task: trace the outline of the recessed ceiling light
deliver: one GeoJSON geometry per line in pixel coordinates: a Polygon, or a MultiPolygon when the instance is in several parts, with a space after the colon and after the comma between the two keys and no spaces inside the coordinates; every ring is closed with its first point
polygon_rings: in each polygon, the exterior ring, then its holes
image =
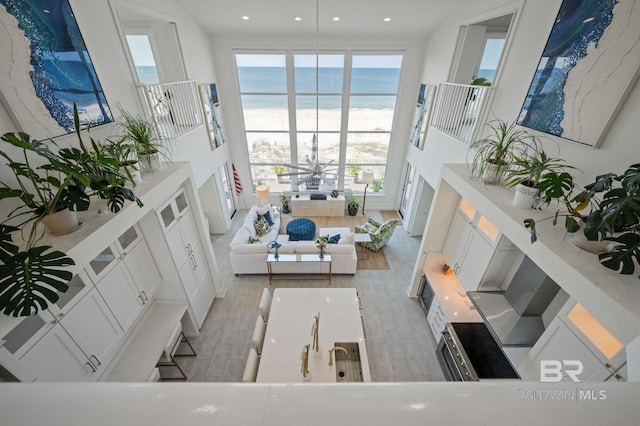
{"type": "Polygon", "coordinates": [[[300,17],[295,17],[294,20],[298,22],[302,21],[302,18],[300,17]]]}
{"type": "Polygon", "coordinates": [[[336,22],[340,21],[340,17],[336,17],[338,16],[334,17],[331,19],[335,22],[336,22]]]}
{"type": "Polygon", "coordinates": [[[391,20],[391,18],[387,17],[382,20],[385,22],[390,22],[391,20]]]}
{"type": "Polygon", "coordinates": [[[249,19],[250,21],[250,17],[245,15],[246,16],[242,16],[242,20],[248,21],[249,19]]]}

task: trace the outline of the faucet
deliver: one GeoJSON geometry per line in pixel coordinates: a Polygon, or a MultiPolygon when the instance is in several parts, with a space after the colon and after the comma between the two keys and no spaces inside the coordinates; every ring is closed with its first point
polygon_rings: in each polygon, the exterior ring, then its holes
{"type": "Polygon", "coordinates": [[[318,312],[318,315],[314,317],[314,322],[312,326],[312,335],[313,337],[312,350],[319,351],[319,326],[320,312],[318,312]]]}
{"type": "Polygon", "coordinates": [[[309,356],[309,351],[310,345],[308,344],[304,346],[302,356],[301,372],[303,376],[303,378],[307,378],[309,374],[308,366],[309,356]]]}
{"type": "Polygon", "coordinates": [[[342,347],[338,346],[335,346],[329,350],[329,364],[327,365],[332,366],[333,364],[333,351],[334,353],[337,349],[346,353],[347,358],[349,357],[349,353],[348,350],[342,347]]]}

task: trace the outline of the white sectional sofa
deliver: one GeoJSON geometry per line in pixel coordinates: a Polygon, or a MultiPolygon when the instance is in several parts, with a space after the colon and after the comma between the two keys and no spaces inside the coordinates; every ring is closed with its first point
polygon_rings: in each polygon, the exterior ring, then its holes
{"type": "MultiPolygon", "coordinates": [[[[232,269],[235,275],[246,274],[268,274],[266,261],[268,253],[274,253],[275,249],[269,249],[268,244],[272,241],[277,240],[280,226],[280,217],[271,210],[271,214],[274,224],[269,232],[260,238],[260,243],[249,243],[249,237],[255,237],[254,222],[257,218],[257,214],[264,211],[260,207],[252,206],[244,222],[230,243],[231,250],[230,257],[232,269]]],[[[340,234],[341,238],[338,244],[328,244],[326,253],[331,254],[332,262],[332,274],[355,274],[357,266],[357,256],[352,234],[349,228],[320,228],[318,234],[331,236],[340,234]]],[[[311,241],[285,241],[286,237],[280,239],[282,245],[278,250],[280,254],[308,254],[319,253],[315,239],[311,241]]],[[[286,264],[279,264],[273,269],[274,273],[293,273],[297,274],[314,273],[329,273],[328,263],[321,265],[323,269],[311,268],[305,263],[288,263],[286,264]]]]}

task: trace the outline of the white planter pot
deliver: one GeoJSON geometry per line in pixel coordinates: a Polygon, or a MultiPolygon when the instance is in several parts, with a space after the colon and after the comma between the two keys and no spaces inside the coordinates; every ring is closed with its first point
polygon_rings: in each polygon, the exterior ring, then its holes
{"type": "Polygon", "coordinates": [[[50,235],[63,235],[77,230],[81,224],[78,220],[76,212],[67,209],[45,216],[40,220],[45,226],[50,235]]]}
{"type": "Polygon", "coordinates": [[[538,189],[535,187],[528,186],[521,183],[516,186],[515,190],[514,197],[512,204],[517,207],[526,209],[528,208],[532,208],[538,189]]]}
{"type": "Polygon", "coordinates": [[[586,251],[597,254],[603,253],[608,251],[608,246],[613,242],[609,241],[592,241],[588,240],[584,234],[584,224],[580,222],[580,229],[576,233],[572,234],[571,242],[578,247],[586,251]]]}
{"type": "Polygon", "coordinates": [[[159,153],[155,152],[155,153],[143,156],[139,158],[139,162],[141,170],[146,172],[149,171],[157,170],[161,168],[161,159],[159,153]]]}

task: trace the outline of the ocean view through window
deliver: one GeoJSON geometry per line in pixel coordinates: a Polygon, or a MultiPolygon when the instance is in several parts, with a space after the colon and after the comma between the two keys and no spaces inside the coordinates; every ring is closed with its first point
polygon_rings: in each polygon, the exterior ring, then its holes
{"type": "Polygon", "coordinates": [[[297,185],[303,175],[276,176],[280,173],[297,172],[295,168],[284,166],[289,164],[308,167],[314,157],[318,165],[332,161],[332,167],[323,177],[323,189],[348,188],[361,192],[365,185],[360,183],[361,173],[354,177],[354,171],[373,171],[376,191],[382,191],[404,54],[400,52],[393,53],[361,52],[326,52],[292,51],[247,53],[238,51],[235,55],[236,67],[253,184],[268,183],[272,192],[300,189],[304,191],[306,185],[297,185]]]}

